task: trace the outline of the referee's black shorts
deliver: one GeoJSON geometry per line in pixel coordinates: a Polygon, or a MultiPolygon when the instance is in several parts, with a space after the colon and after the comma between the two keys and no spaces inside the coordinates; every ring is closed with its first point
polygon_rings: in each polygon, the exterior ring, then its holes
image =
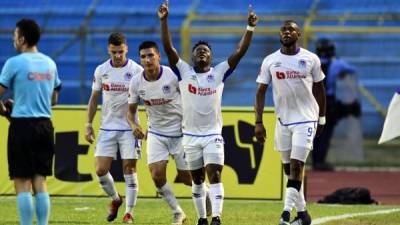
{"type": "Polygon", "coordinates": [[[30,178],[36,175],[48,176],[52,175],[52,168],[54,152],[54,129],[51,120],[48,118],[12,118],[9,126],[8,143],[8,162],[10,179],[17,178],[30,178]]]}

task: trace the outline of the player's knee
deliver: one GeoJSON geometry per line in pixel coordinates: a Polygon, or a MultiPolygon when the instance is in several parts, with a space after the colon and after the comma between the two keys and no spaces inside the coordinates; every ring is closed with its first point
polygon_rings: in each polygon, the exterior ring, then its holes
{"type": "Polygon", "coordinates": [[[304,162],[294,159],[292,159],[290,165],[290,177],[293,179],[298,180],[302,180],[302,176],[303,172],[304,162]]]}
{"type": "Polygon", "coordinates": [[[290,163],[284,163],[283,165],[283,169],[286,176],[289,176],[290,174],[290,163]]]}
{"type": "Polygon", "coordinates": [[[124,165],[123,168],[123,173],[126,174],[132,174],[136,172],[136,169],[134,165],[128,164],[126,165],[124,165]]]}
{"type": "Polygon", "coordinates": [[[97,166],[96,169],[96,175],[99,177],[103,176],[107,174],[109,172],[107,168],[99,166],[97,166]]]}
{"type": "Polygon", "coordinates": [[[188,186],[191,186],[192,184],[192,178],[189,172],[187,171],[178,171],[178,180],[184,184],[188,186]]]}
{"type": "Polygon", "coordinates": [[[161,172],[157,171],[152,171],[151,175],[152,175],[153,182],[154,182],[156,187],[160,188],[165,185],[166,181],[166,177],[161,172]]]}

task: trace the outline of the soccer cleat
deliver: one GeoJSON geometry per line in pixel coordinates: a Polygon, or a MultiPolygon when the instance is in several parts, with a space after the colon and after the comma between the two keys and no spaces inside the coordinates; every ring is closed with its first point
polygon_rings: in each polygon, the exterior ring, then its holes
{"type": "Polygon", "coordinates": [[[283,211],[281,215],[280,222],[279,220],[279,225],[290,225],[290,212],[286,211],[283,211]]]}
{"type": "Polygon", "coordinates": [[[122,205],[123,201],[122,195],[121,197],[119,194],[119,199],[117,200],[113,200],[110,204],[109,209],[109,213],[107,217],[107,221],[109,222],[114,221],[118,214],[118,210],[121,205],[122,205]]]}
{"type": "Polygon", "coordinates": [[[221,225],[221,221],[219,216],[215,216],[217,217],[213,217],[211,222],[210,225],[221,225]]]}
{"type": "Polygon", "coordinates": [[[208,225],[208,220],[205,218],[199,218],[197,224],[195,225],[208,225]]]}
{"type": "Polygon", "coordinates": [[[292,225],[311,225],[312,220],[311,217],[307,211],[303,211],[305,212],[299,212],[297,217],[295,217],[295,219],[289,224],[292,225]]]}
{"type": "Polygon", "coordinates": [[[173,220],[172,225],[182,225],[186,220],[187,219],[185,214],[182,210],[182,212],[178,212],[173,214],[173,220]]]}
{"type": "Polygon", "coordinates": [[[206,216],[208,217],[212,215],[212,205],[211,200],[209,195],[207,193],[206,198],[206,216]]]}
{"type": "Polygon", "coordinates": [[[134,223],[133,222],[133,217],[131,213],[125,213],[124,217],[123,218],[123,223],[130,224],[134,223]]]}

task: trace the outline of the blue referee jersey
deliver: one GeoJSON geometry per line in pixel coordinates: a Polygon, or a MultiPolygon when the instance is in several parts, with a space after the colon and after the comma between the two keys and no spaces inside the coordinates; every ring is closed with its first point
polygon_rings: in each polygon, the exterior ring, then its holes
{"type": "Polygon", "coordinates": [[[26,52],[10,58],[6,62],[2,70],[0,77],[0,85],[6,88],[11,89],[13,93],[14,105],[11,116],[13,118],[24,118],[51,117],[51,100],[54,89],[60,88],[61,82],[59,78],[55,62],[49,57],[39,52],[31,53],[26,52]]]}

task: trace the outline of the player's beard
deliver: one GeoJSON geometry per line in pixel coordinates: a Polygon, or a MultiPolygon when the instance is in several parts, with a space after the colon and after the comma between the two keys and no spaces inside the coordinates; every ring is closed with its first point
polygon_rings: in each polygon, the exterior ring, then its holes
{"type": "Polygon", "coordinates": [[[297,40],[291,39],[289,40],[291,41],[286,42],[285,43],[281,37],[280,42],[284,47],[290,47],[294,45],[295,45],[297,40]]]}

